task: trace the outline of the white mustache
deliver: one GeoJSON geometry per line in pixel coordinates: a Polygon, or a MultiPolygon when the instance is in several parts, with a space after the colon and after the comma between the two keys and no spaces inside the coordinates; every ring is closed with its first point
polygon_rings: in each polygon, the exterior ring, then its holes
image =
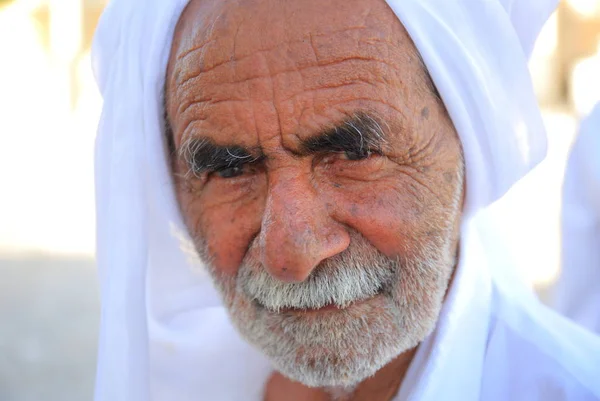
{"type": "Polygon", "coordinates": [[[345,308],[351,303],[370,298],[379,293],[391,284],[400,270],[398,261],[387,257],[379,252],[363,238],[359,237],[347,250],[321,263],[304,282],[296,283],[285,283],[272,277],[260,263],[244,262],[240,268],[237,279],[237,287],[249,298],[257,302],[267,309],[277,312],[287,308],[304,309],[317,309],[330,305],[334,305],[340,308],[345,308]]]}

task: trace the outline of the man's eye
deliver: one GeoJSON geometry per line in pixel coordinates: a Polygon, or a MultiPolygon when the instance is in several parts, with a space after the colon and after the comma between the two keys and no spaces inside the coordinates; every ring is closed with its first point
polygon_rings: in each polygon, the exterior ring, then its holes
{"type": "Polygon", "coordinates": [[[342,159],[352,161],[356,161],[366,159],[370,157],[372,153],[370,150],[363,150],[361,151],[345,151],[345,152],[341,154],[342,159]]]}
{"type": "Polygon", "coordinates": [[[215,172],[219,177],[224,178],[233,178],[242,175],[244,172],[244,167],[242,166],[234,166],[222,169],[215,172]]]}

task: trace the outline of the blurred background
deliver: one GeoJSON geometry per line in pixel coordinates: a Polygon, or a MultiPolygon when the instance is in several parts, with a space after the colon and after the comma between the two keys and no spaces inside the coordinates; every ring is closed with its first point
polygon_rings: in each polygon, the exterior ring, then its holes
{"type": "MultiPolygon", "coordinates": [[[[76,401],[92,399],[99,310],[99,303],[94,258],[93,144],[101,103],[90,67],[90,46],[96,24],[105,4],[105,0],[0,0],[0,173],[0,401],[76,401]]],[[[537,43],[530,67],[550,139],[548,158],[501,202],[493,207],[499,210],[520,229],[510,233],[523,246],[522,253],[532,268],[518,273],[544,297],[559,273],[560,234],[559,229],[560,193],[566,157],[580,118],[589,112],[600,96],[600,0],[565,0],[546,25],[537,43]]]]}

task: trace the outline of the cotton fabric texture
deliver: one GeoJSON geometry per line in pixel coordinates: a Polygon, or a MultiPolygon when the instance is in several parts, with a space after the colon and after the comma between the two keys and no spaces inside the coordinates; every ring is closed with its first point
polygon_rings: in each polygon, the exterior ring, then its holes
{"type": "MultiPolygon", "coordinates": [[[[488,245],[502,240],[490,236],[490,229],[476,219],[477,212],[499,198],[545,156],[545,135],[525,63],[538,32],[558,1],[551,0],[391,0],[387,1],[413,39],[426,64],[460,136],[466,159],[467,194],[461,237],[461,258],[436,329],[421,345],[396,400],[464,400],[599,399],[600,346],[596,338],[547,311],[508,284],[501,273],[513,265],[488,245]]],[[[94,71],[104,102],[96,146],[97,255],[102,305],[95,401],[221,401],[261,401],[264,384],[271,371],[270,363],[241,339],[231,325],[216,292],[193,247],[178,210],[169,173],[164,134],[162,91],[174,27],[188,0],[112,0],[101,19],[93,46],[94,71]]]]}
{"type": "Polygon", "coordinates": [[[562,270],[554,292],[553,305],[560,312],[596,333],[600,333],[600,102],[583,121],[570,153],[566,169],[563,190],[562,219],[562,270]]]}

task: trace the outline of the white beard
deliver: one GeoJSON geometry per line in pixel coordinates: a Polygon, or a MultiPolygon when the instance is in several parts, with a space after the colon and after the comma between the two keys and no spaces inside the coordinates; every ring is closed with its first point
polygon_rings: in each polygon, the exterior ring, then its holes
{"type": "Polygon", "coordinates": [[[273,278],[256,262],[244,259],[235,280],[222,280],[213,275],[233,322],[244,338],[268,356],[278,371],[291,379],[313,387],[354,386],[375,373],[398,355],[416,346],[434,329],[454,264],[453,253],[448,243],[420,250],[417,260],[401,262],[383,255],[358,233],[351,231],[351,245],[347,250],[323,262],[308,279],[300,283],[284,283],[273,278]],[[316,309],[333,303],[340,308],[315,312],[286,311],[281,309],[316,309]]]}

